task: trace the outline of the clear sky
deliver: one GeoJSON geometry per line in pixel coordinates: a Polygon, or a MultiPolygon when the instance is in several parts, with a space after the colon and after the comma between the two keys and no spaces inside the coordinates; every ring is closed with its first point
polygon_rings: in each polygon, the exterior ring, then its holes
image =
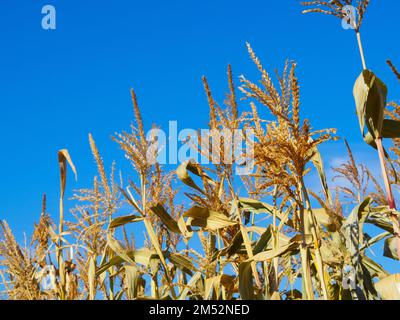
{"type": "MultiPolygon", "coordinates": [[[[251,1],[219,0],[174,0],[168,1],[106,0],[0,0],[0,143],[1,147],[0,168],[0,219],[6,218],[19,236],[24,231],[30,232],[34,221],[39,218],[43,191],[48,194],[48,211],[57,216],[59,187],[57,149],[68,148],[78,170],[79,181],[68,180],[68,197],[72,189],[88,186],[95,172],[87,137],[91,131],[108,167],[114,158],[126,177],[130,176],[130,170],[117,147],[109,138],[114,132],[129,128],[132,117],[132,111],[129,88],[136,88],[144,119],[148,127],[155,122],[166,128],[169,120],[177,120],[179,128],[198,128],[207,126],[208,108],[200,77],[206,74],[217,97],[221,100],[226,89],[226,65],[231,62],[236,77],[243,74],[255,81],[259,75],[248,57],[244,42],[249,41],[268,69],[281,69],[287,58],[297,60],[302,95],[302,116],[309,117],[314,128],[337,127],[339,136],[347,138],[354,149],[357,159],[366,161],[372,168],[377,168],[377,157],[361,139],[352,96],[353,84],[361,69],[354,32],[342,30],[339,19],[320,15],[303,15],[297,0],[255,0],[251,1]],[[55,5],[57,12],[57,30],[46,30],[41,29],[41,7],[46,4],[55,5]]],[[[400,99],[400,87],[384,62],[389,57],[400,67],[399,20],[400,1],[396,0],[372,1],[362,29],[367,63],[388,85],[390,99],[400,99]]],[[[343,143],[338,142],[324,147],[326,167],[336,164],[346,155],[343,143]]]]}

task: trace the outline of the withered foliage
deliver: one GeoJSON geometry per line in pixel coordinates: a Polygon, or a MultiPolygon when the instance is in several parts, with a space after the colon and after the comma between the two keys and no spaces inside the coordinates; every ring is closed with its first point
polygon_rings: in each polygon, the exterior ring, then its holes
{"type": "MultiPolygon", "coordinates": [[[[270,75],[248,43],[249,54],[260,74],[259,82],[254,82],[243,76],[239,77],[238,88],[231,65],[227,67],[228,92],[222,104],[216,101],[208,79],[203,77],[205,96],[209,106],[209,136],[189,137],[187,142],[208,160],[210,164],[201,164],[190,158],[171,172],[157,161],[159,149],[154,147],[158,137],[153,129],[147,136],[136,93],[131,89],[134,119],[130,130],[114,134],[113,139],[131,165],[128,180],[123,180],[114,163],[108,169],[93,136],[89,134],[89,144],[97,171],[92,186],[75,191],[71,202],[74,206],[64,218],[64,195],[69,169],[77,173],[67,150],[58,151],[61,180],[59,220],[48,214],[44,196],[42,210],[29,243],[22,247],[16,240],[7,223],[0,222],[0,288],[4,299],[130,299],[215,299],[220,300],[243,299],[287,300],[304,299],[399,299],[398,275],[391,275],[368,254],[374,245],[383,241],[383,254],[388,258],[399,260],[394,219],[399,213],[389,205],[380,178],[364,165],[357,162],[346,140],[348,161],[332,169],[339,186],[331,188],[319,146],[337,139],[335,129],[315,129],[301,111],[300,82],[296,74],[296,62],[287,61],[281,74],[270,75]],[[246,143],[254,143],[254,149],[233,154],[227,137],[236,129],[246,143]],[[250,165],[254,168],[238,179],[236,168],[250,165]],[[216,137],[212,134],[224,132],[216,137]]],[[[343,5],[356,5],[359,16],[356,28],[358,32],[369,1],[310,1],[302,4],[311,7],[304,12],[321,12],[342,18],[343,5]]],[[[390,182],[396,185],[399,166],[399,139],[393,136],[390,182]]],[[[385,116],[396,121],[400,118],[400,107],[392,102],[385,116]]],[[[399,78],[396,68],[389,63],[395,75],[399,78]]]]}

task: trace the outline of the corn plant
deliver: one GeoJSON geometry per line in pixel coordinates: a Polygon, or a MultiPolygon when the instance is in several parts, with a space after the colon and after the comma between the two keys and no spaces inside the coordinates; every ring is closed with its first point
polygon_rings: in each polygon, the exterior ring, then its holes
{"type": "MultiPolygon", "coordinates": [[[[366,67],[362,53],[364,69],[354,89],[359,119],[365,141],[378,149],[385,181],[383,188],[368,167],[357,162],[349,144],[345,141],[348,161],[333,169],[336,178],[344,183],[335,188],[330,187],[319,146],[329,141],[338,141],[335,128],[314,129],[309,120],[301,115],[301,94],[294,61],[287,61],[281,73],[274,78],[263,65],[251,46],[247,43],[248,54],[261,75],[257,82],[241,76],[237,87],[231,65],[227,67],[228,92],[222,104],[216,101],[208,79],[204,77],[205,98],[209,104],[209,130],[241,129],[245,140],[247,129],[254,131],[254,152],[242,155],[245,163],[254,162],[254,171],[243,176],[234,175],[234,166],[223,162],[204,165],[189,159],[171,171],[156,161],[158,151],[152,148],[153,137],[147,137],[136,93],[131,89],[134,119],[130,130],[115,134],[113,139],[131,165],[130,181],[117,174],[115,164],[108,170],[93,136],[89,134],[89,144],[97,170],[92,186],[74,191],[71,212],[64,214],[64,197],[69,169],[76,175],[77,171],[67,150],[59,150],[60,188],[59,217],[57,223],[47,211],[45,195],[40,216],[30,240],[22,245],[17,242],[7,222],[0,222],[0,273],[2,297],[6,299],[80,299],[133,300],[156,299],[193,300],[296,300],[300,299],[357,300],[400,299],[399,274],[391,274],[368,254],[374,245],[384,243],[383,256],[399,260],[398,223],[390,182],[396,183],[400,155],[398,129],[399,106],[394,103],[385,114],[386,90],[382,82],[366,67]],[[396,157],[387,170],[385,159],[390,159],[382,144],[382,138],[393,138],[394,144],[390,150],[396,157]],[[312,191],[306,183],[313,172],[318,178],[320,188],[312,191]],[[367,234],[371,228],[381,231],[373,237],[367,234]]],[[[318,7],[307,11],[330,13],[342,18],[342,6],[352,1],[313,1],[305,4],[327,6],[327,11],[318,7]]],[[[222,159],[229,151],[222,140],[213,140],[210,146],[222,159]]],[[[364,16],[369,1],[358,1],[360,18],[364,16]]],[[[355,28],[361,52],[360,19],[355,28]]],[[[397,69],[390,63],[391,68],[400,80],[397,69]]]]}

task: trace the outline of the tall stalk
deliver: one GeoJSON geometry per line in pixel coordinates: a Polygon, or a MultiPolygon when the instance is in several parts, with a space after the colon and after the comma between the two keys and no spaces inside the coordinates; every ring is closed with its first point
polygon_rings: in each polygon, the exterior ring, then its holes
{"type": "MultiPolygon", "coordinates": [[[[381,170],[384,182],[387,200],[390,210],[396,210],[396,205],[395,200],[393,194],[385,159],[385,152],[383,146],[382,136],[378,136],[375,140],[378,152],[380,162],[381,170]]],[[[400,221],[395,215],[391,215],[391,218],[393,226],[394,233],[396,237],[397,241],[397,254],[400,258],[400,221]]],[[[356,28],[356,33],[359,50],[362,63],[363,67],[363,70],[367,70],[366,62],[365,61],[365,57],[362,44],[360,32],[356,28]]]]}
{"type": "Polygon", "coordinates": [[[71,168],[75,175],[75,179],[77,179],[77,173],[74,165],[69,154],[67,149],[63,149],[58,152],[58,159],[60,171],[60,192],[59,207],[60,217],[59,215],[58,242],[56,248],[56,253],[58,266],[58,270],[60,279],[59,290],[60,299],[62,300],[66,299],[67,290],[66,289],[66,273],[65,264],[63,258],[62,250],[63,245],[64,219],[64,197],[66,185],[67,173],[67,162],[71,168]]]}
{"type": "Polygon", "coordinates": [[[63,196],[64,192],[61,192],[59,203],[60,218],[59,219],[59,239],[56,251],[58,268],[59,275],[60,279],[59,292],[60,298],[61,300],[65,300],[66,294],[66,283],[65,268],[62,253],[62,237],[64,221],[64,211],[63,196]]]}
{"type": "Polygon", "coordinates": [[[309,260],[309,252],[306,239],[305,230],[305,222],[304,207],[300,205],[299,211],[300,209],[300,226],[301,230],[302,242],[300,248],[300,252],[302,271],[302,280],[305,290],[306,295],[305,295],[307,300],[314,300],[314,297],[312,285],[311,272],[309,260]]]}
{"type": "Polygon", "coordinates": [[[301,187],[304,198],[309,216],[311,231],[314,242],[317,271],[319,276],[321,285],[322,293],[324,300],[328,300],[328,294],[325,279],[325,274],[324,265],[320,249],[320,238],[317,229],[317,223],[313,210],[312,212],[311,204],[307,190],[304,183],[304,179],[301,179],[301,187]]]}

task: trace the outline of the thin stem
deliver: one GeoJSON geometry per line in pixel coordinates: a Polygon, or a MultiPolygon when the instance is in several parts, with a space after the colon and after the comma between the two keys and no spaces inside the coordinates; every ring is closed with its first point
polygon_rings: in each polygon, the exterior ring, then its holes
{"type": "MultiPolygon", "coordinates": [[[[378,138],[375,140],[377,145],[383,179],[386,191],[387,199],[389,206],[389,208],[395,210],[396,206],[392,191],[385,160],[385,155],[382,143],[382,138],[378,138]]],[[[393,225],[393,229],[397,240],[397,254],[400,258],[400,227],[399,229],[400,222],[396,216],[392,215],[391,217],[393,225]]]]}
{"type": "Polygon", "coordinates": [[[58,270],[60,278],[60,299],[63,300],[65,299],[66,291],[66,287],[65,270],[63,258],[62,253],[62,238],[64,219],[64,213],[63,196],[63,192],[61,192],[59,203],[60,218],[59,225],[59,239],[57,249],[56,248],[57,256],[58,270]]]}
{"type": "Polygon", "coordinates": [[[357,40],[359,48],[361,58],[363,67],[364,70],[368,69],[367,68],[365,60],[365,58],[362,44],[361,37],[360,33],[357,30],[356,34],[357,36],[357,40]]]}
{"type": "Polygon", "coordinates": [[[386,191],[387,195],[387,198],[390,209],[396,209],[395,201],[393,195],[391,185],[389,179],[387,170],[386,166],[385,157],[384,151],[382,143],[382,138],[377,138],[376,141],[376,145],[377,145],[380,162],[383,177],[386,191]]]}
{"type": "MultiPolygon", "coordinates": [[[[300,248],[300,252],[302,271],[303,284],[305,289],[305,295],[307,300],[314,300],[313,288],[312,287],[311,272],[309,260],[309,254],[308,245],[306,239],[305,222],[305,218],[303,200],[300,192],[301,203],[299,203],[300,227],[300,231],[302,239],[301,247],[300,248]]],[[[301,183],[299,183],[299,189],[302,189],[301,183]]]]}
{"type": "MultiPolygon", "coordinates": [[[[395,210],[396,206],[391,186],[385,160],[385,154],[382,143],[382,137],[378,137],[375,141],[377,146],[384,183],[385,186],[387,199],[390,209],[395,210]]],[[[390,218],[391,218],[393,226],[394,234],[397,240],[397,254],[400,259],[400,221],[398,217],[392,214],[390,218]]],[[[367,69],[365,59],[361,38],[359,31],[356,28],[356,34],[362,62],[364,71],[367,69]]]]}

